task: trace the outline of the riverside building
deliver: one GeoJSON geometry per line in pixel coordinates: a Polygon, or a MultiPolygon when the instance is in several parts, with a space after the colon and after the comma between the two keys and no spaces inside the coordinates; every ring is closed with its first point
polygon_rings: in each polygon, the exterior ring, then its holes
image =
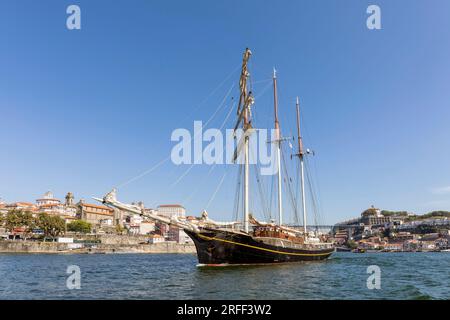
{"type": "Polygon", "coordinates": [[[103,226],[113,226],[114,218],[114,210],[108,207],[100,205],[85,203],[82,199],[78,204],[78,212],[77,217],[80,219],[85,221],[89,223],[95,228],[99,228],[103,226]]]}

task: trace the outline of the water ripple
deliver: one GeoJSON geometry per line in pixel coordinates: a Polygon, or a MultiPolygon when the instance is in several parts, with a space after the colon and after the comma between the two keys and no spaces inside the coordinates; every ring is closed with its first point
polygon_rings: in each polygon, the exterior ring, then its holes
{"type": "Polygon", "coordinates": [[[326,262],[310,262],[270,266],[241,266],[221,268],[196,268],[197,261],[195,255],[171,254],[156,254],[152,255],[134,254],[106,255],[40,255],[0,254],[0,299],[7,299],[450,299],[450,254],[442,253],[380,253],[366,254],[336,253],[326,262]],[[66,286],[67,275],[66,270],[68,265],[78,265],[81,270],[81,290],[69,290],[66,286]],[[381,270],[381,290],[367,290],[367,269],[368,265],[378,265],[381,270]]]}

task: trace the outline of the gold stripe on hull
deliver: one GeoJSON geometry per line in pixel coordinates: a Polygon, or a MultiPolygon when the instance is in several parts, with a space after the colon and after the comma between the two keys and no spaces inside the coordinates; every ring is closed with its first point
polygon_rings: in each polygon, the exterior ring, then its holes
{"type": "Polygon", "coordinates": [[[320,256],[329,255],[333,252],[319,253],[291,253],[274,250],[265,248],[258,247],[246,244],[236,242],[228,240],[213,237],[209,237],[199,234],[197,234],[199,237],[208,240],[214,240],[233,244],[251,248],[270,252],[280,254],[290,255],[303,256],[320,256]]]}

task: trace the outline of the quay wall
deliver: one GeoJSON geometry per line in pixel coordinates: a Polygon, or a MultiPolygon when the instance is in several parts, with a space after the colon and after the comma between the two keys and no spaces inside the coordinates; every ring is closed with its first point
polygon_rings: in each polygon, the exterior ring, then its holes
{"type": "Polygon", "coordinates": [[[135,235],[131,236],[123,235],[113,235],[106,234],[102,235],[97,236],[100,240],[102,244],[119,245],[137,245],[148,242],[149,237],[144,235],[135,235]]]}
{"type": "Polygon", "coordinates": [[[0,253],[57,253],[62,252],[68,250],[68,244],[65,243],[47,242],[23,241],[16,240],[12,241],[0,241],[0,253]]]}
{"type": "Polygon", "coordinates": [[[107,253],[170,253],[195,253],[196,251],[194,244],[180,244],[173,242],[164,242],[162,243],[151,244],[129,245],[123,245],[119,246],[113,245],[102,245],[98,246],[97,250],[101,251],[105,251],[107,253]]]}
{"type": "Polygon", "coordinates": [[[192,244],[180,244],[172,242],[166,242],[154,244],[124,244],[120,245],[116,244],[107,244],[101,243],[94,246],[83,246],[80,248],[72,248],[71,244],[64,243],[48,242],[22,241],[20,240],[7,240],[3,241],[0,241],[0,253],[189,253],[191,254],[196,252],[195,246],[192,244]]]}

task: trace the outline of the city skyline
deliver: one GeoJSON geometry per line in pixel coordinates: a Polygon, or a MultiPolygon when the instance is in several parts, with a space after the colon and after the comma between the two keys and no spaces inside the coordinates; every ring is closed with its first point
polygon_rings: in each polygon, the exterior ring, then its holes
{"type": "MultiPolygon", "coordinates": [[[[0,197],[7,202],[34,200],[50,189],[59,200],[69,191],[89,202],[120,185],[118,198],[125,202],[143,201],[148,208],[167,203],[179,203],[187,208],[187,214],[199,216],[204,209],[216,220],[232,219],[235,175],[229,172],[215,199],[209,203],[220,180],[225,176],[226,166],[220,166],[210,173],[210,166],[176,166],[168,161],[149,174],[143,174],[171,154],[171,133],[178,128],[192,129],[195,120],[207,121],[226,96],[226,102],[208,126],[219,129],[231,106],[230,95],[236,99],[242,51],[248,46],[254,51],[250,68],[254,84],[258,119],[264,128],[272,128],[272,96],[270,81],[273,66],[277,69],[279,82],[280,123],[284,136],[295,135],[295,97],[299,95],[303,114],[304,144],[316,151],[311,168],[318,187],[323,223],[335,223],[355,216],[372,205],[384,209],[421,213],[450,209],[450,171],[446,165],[450,156],[450,94],[445,86],[450,82],[449,43],[450,23],[446,17],[450,4],[442,0],[433,3],[377,1],[382,13],[382,30],[369,30],[366,26],[368,1],[354,1],[352,6],[343,6],[334,1],[323,1],[320,6],[310,2],[286,2],[282,7],[250,1],[212,4],[204,0],[194,10],[188,3],[150,3],[138,0],[135,4],[77,1],[82,13],[82,30],[67,30],[65,25],[67,1],[50,1],[44,4],[24,1],[6,4],[0,14],[0,36],[7,40],[0,51],[0,88],[0,109],[3,121],[0,130],[0,197]]],[[[231,129],[236,119],[233,111],[224,128],[231,129]]]]}

